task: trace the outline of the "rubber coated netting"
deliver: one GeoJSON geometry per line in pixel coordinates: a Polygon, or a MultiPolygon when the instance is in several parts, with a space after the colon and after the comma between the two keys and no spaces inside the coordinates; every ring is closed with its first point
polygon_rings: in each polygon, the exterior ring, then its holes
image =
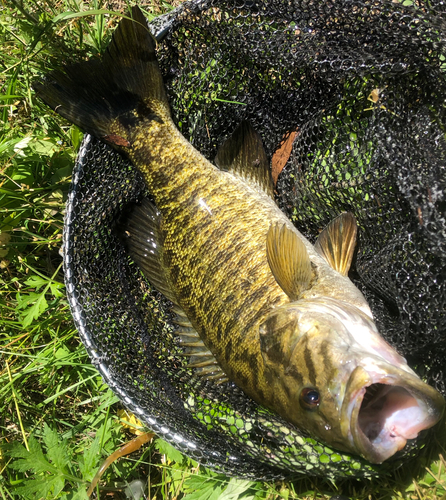
{"type": "MultiPolygon", "coordinates": [[[[446,395],[446,235],[445,50],[446,8],[442,2],[319,1],[314,0],[216,1],[189,2],[151,25],[160,42],[158,54],[175,119],[182,133],[212,162],[219,145],[246,118],[261,135],[276,175],[286,162],[277,182],[277,200],[284,212],[312,242],[328,222],[344,210],[355,214],[360,228],[358,252],[351,276],[369,301],[381,333],[426,380],[446,395]]],[[[126,252],[120,233],[133,203],[146,195],[143,181],[133,167],[110,148],[87,136],[79,155],[67,210],[65,233],[65,268],[68,292],[76,324],[93,362],[123,403],[159,435],[199,462],[237,476],[270,479],[302,473],[329,477],[381,475],[417,453],[424,437],[406,447],[397,459],[376,467],[323,446],[249,399],[234,384],[217,385],[194,377],[173,332],[168,302],[152,290],[126,252]]]]}

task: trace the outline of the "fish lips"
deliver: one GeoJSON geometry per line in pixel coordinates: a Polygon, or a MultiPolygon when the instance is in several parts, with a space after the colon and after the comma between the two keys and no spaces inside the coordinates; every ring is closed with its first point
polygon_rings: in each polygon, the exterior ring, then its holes
{"type": "Polygon", "coordinates": [[[404,448],[408,440],[416,438],[420,432],[433,426],[440,420],[444,412],[445,400],[437,391],[423,382],[416,376],[389,365],[385,366],[378,360],[369,357],[364,366],[357,366],[352,372],[348,382],[342,408],[342,433],[357,452],[371,463],[382,463],[404,448]]]}

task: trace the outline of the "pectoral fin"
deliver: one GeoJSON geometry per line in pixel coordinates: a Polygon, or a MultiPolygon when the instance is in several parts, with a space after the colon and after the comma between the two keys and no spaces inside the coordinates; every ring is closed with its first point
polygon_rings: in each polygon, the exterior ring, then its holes
{"type": "Polygon", "coordinates": [[[331,221],[325,229],[320,234],[315,245],[315,249],[327,262],[330,266],[341,274],[347,277],[353,257],[356,244],[357,226],[355,217],[350,213],[346,212],[331,221]]]}
{"type": "Polygon", "coordinates": [[[221,146],[215,158],[215,163],[220,169],[229,171],[243,178],[244,181],[258,189],[267,193],[270,197],[274,199],[274,187],[268,160],[261,139],[259,135],[248,122],[243,121],[234,132],[221,146]]]}
{"type": "Polygon", "coordinates": [[[277,282],[283,290],[289,297],[293,301],[298,299],[303,291],[307,289],[312,277],[312,269],[310,259],[305,245],[296,232],[294,231],[285,224],[281,225],[277,223],[270,226],[267,236],[267,258],[272,272],[277,282]]]}

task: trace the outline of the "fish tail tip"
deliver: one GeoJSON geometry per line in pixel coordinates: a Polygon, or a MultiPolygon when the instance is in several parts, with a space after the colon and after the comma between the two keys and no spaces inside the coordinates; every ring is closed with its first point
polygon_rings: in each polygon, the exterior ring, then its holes
{"type": "Polygon", "coordinates": [[[33,86],[37,96],[58,113],[88,132],[99,138],[120,135],[115,129],[116,119],[129,113],[136,109],[145,109],[138,104],[148,99],[159,104],[160,112],[170,115],[170,113],[161,73],[158,66],[156,55],[156,42],[149,30],[146,18],[138,6],[134,6],[127,17],[120,22],[105,53],[101,59],[97,58],[67,66],[61,71],[56,69],[45,77],[34,80],[33,86]]]}

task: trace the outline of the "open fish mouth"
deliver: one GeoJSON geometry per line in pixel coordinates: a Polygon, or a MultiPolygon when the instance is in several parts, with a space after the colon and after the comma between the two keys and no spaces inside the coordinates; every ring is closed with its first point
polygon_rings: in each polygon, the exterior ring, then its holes
{"type": "Polygon", "coordinates": [[[420,405],[416,398],[411,395],[409,391],[403,388],[377,383],[367,387],[363,399],[358,416],[358,425],[361,431],[370,442],[376,446],[387,439],[394,442],[393,446],[399,451],[405,446],[407,440],[416,438],[419,432],[426,428],[427,423],[425,417],[426,411],[420,405]]]}
{"type": "Polygon", "coordinates": [[[350,434],[354,444],[362,456],[372,463],[380,463],[386,460],[405,447],[408,440],[415,439],[420,432],[433,426],[440,420],[444,409],[444,400],[440,394],[415,376],[409,373],[399,374],[371,375],[361,367],[357,367],[352,374],[349,381],[346,397],[350,396],[350,404],[345,405],[350,417],[350,434]]]}

